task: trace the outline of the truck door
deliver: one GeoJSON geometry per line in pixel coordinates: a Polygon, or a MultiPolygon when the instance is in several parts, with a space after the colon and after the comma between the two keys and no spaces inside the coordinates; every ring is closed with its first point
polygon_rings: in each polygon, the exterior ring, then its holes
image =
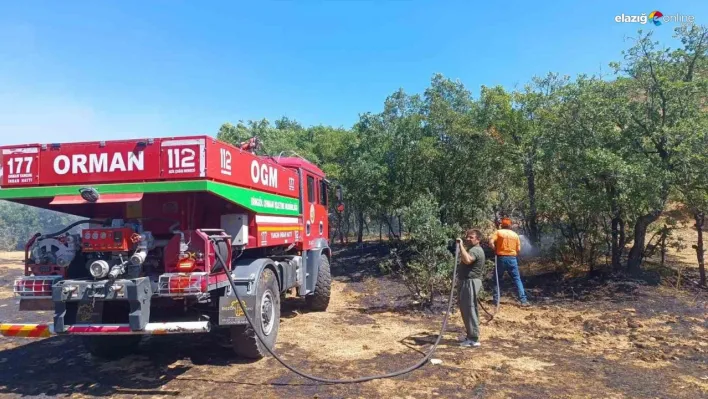
{"type": "Polygon", "coordinates": [[[315,180],[317,181],[318,195],[318,202],[315,207],[316,211],[317,233],[319,238],[323,238],[329,240],[328,213],[328,191],[326,182],[323,178],[319,177],[315,180]]]}
{"type": "Polygon", "coordinates": [[[305,172],[306,180],[304,208],[305,228],[305,247],[309,248],[314,245],[315,239],[323,238],[328,239],[327,196],[327,190],[325,181],[320,177],[309,172],[305,172]]]}

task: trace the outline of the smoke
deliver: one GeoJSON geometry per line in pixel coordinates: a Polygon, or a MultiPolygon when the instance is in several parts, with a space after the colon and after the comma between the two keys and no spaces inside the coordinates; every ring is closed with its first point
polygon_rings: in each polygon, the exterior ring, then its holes
{"type": "Polygon", "coordinates": [[[525,235],[521,234],[519,234],[519,236],[521,244],[521,250],[519,255],[525,257],[534,256],[538,255],[538,249],[532,245],[530,241],[525,235]]]}

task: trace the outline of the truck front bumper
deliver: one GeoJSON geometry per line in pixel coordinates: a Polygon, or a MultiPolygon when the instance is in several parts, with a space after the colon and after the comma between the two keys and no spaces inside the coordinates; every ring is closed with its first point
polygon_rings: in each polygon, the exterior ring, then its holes
{"type": "MultiPolygon", "coordinates": [[[[107,281],[60,280],[52,286],[52,300],[54,304],[54,329],[58,332],[65,332],[69,327],[79,324],[104,324],[104,305],[111,302],[119,302],[128,303],[123,312],[127,312],[127,324],[132,331],[143,331],[149,323],[151,298],[153,294],[152,285],[147,277],[132,279],[120,279],[107,286],[107,281]]],[[[125,318],[124,313],[118,317],[122,320],[125,318]]]]}

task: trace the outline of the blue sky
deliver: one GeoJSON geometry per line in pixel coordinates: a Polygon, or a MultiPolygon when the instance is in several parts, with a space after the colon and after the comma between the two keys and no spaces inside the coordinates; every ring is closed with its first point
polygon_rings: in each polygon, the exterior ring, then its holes
{"type": "Polygon", "coordinates": [[[287,116],[306,125],[321,124],[350,127],[363,111],[379,112],[386,96],[401,87],[408,92],[423,92],[435,72],[460,80],[476,94],[480,85],[500,84],[510,88],[551,71],[566,74],[609,72],[608,62],[620,59],[620,51],[631,44],[624,37],[635,35],[639,28],[656,31],[655,36],[670,43],[674,23],[660,26],[615,23],[615,15],[648,13],[656,9],[666,14],[693,15],[700,24],[708,24],[708,2],[674,0],[670,2],[613,1],[540,3],[536,2],[457,2],[437,1],[343,2],[288,1],[243,3],[234,1],[29,1],[4,1],[0,6],[0,145],[6,144],[208,134],[214,135],[223,122],[287,116]]]}

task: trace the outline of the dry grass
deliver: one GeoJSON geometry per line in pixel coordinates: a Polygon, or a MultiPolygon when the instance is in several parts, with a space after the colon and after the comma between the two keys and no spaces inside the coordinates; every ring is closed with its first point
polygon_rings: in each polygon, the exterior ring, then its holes
{"type": "Polygon", "coordinates": [[[362,313],[358,307],[352,307],[360,295],[346,290],[346,284],[334,280],[332,287],[332,302],[327,312],[309,314],[288,319],[282,325],[279,342],[296,342],[299,348],[308,352],[311,358],[326,361],[340,359],[345,361],[371,359],[383,353],[395,353],[410,352],[409,348],[400,342],[407,337],[420,332],[420,325],[407,323],[394,313],[378,313],[375,318],[362,313]]]}
{"type": "MultiPolygon", "coordinates": [[[[16,251],[14,252],[0,252],[0,276],[4,276],[10,274],[24,271],[24,252],[16,251]]],[[[13,294],[12,279],[10,279],[4,284],[0,283],[0,300],[4,300],[13,298],[13,294]]]]}
{"type": "Polygon", "coordinates": [[[7,268],[24,270],[24,252],[18,251],[11,252],[0,252],[0,267],[5,267],[7,268]]]}
{"type": "MultiPolygon", "coordinates": [[[[678,222],[678,226],[673,232],[673,237],[682,240],[685,249],[678,251],[672,247],[667,250],[667,258],[670,258],[670,266],[674,268],[681,268],[685,267],[698,268],[696,253],[692,246],[697,245],[697,231],[693,217],[689,210],[683,204],[671,203],[661,217],[650,226],[649,231],[646,237],[647,241],[651,238],[653,234],[651,230],[657,227],[662,226],[666,223],[668,219],[672,219],[678,222]]],[[[657,263],[661,260],[658,251],[655,256],[647,260],[648,262],[657,263]]],[[[708,246],[708,234],[704,234],[704,247],[708,246]]]]}
{"type": "MultiPolygon", "coordinates": [[[[148,339],[140,353],[117,361],[102,362],[91,359],[76,342],[54,338],[37,341],[17,339],[0,339],[0,364],[13,364],[13,370],[32,370],[36,375],[7,373],[0,377],[0,393],[9,397],[67,394],[90,397],[223,397],[225,392],[234,397],[440,398],[657,397],[696,398],[707,392],[705,357],[708,352],[708,319],[695,309],[707,302],[708,298],[666,288],[643,286],[619,300],[611,291],[585,301],[564,298],[538,302],[531,308],[516,307],[506,291],[500,313],[491,321],[482,320],[482,348],[459,348],[457,340],[465,331],[457,308],[450,316],[449,327],[434,356],[443,364],[429,364],[407,376],[352,385],[320,385],[294,375],[270,358],[248,364],[229,357],[229,348],[212,343],[202,336],[148,339]]],[[[289,311],[282,318],[276,351],[289,363],[307,372],[331,378],[346,378],[390,372],[418,362],[436,337],[443,315],[400,310],[393,306],[402,291],[393,291],[396,283],[388,279],[361,275],[364,265],[356,265],[345,276],[336,254],[332,272],[340,277],[333,282],[331,304],[327,312],[289,311]],[[381,307],[373,309],[371,298],[382,298],[381,307]]],[[[21,269],[22,253],[0,254],[0,278],[21,269]]],[[[15,304],[0,298],[0,315],[21,320],[22,314],[2,312],[15,304]]],[[[530,264],[533,273],[543,273],[542,264],[530,264]]]]}

